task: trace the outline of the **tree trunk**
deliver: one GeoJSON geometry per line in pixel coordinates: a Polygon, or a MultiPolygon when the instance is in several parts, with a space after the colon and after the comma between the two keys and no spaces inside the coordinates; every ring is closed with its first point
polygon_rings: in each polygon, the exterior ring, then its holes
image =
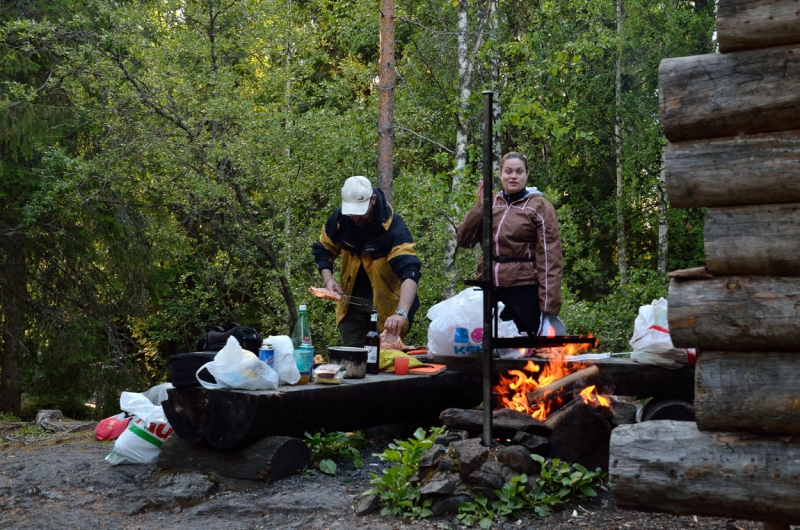
{"type": "MultiPolygon", "coordinates": [[[[490,74],[492,90],[494,94],[492,101],[492,116],[493,124],[499,124],[501,117],[501,109],[500,100],[498,92],[500,63],[499,62],[498,44],[492,44],[491,49],[491,74],[490,74]]],[[[492,171],[494,175],[499,174],[499,162],[503,155],[502,150],[501,134],[496,126],[492,128],[493,138],[493,150],[492,171]]],[[[497,0],[489,0],[489,32],[490,38],[493,42],[497,42],[498,23],[497,10],[497,0]]]]}
{"type": "MultiPolygon", "coordinates": [[[[292,51],[292,0],[287,0],[288,15],[288,19],[285,47],[285,97],[284,101],[285,121],[285,126],[287,142],[285,153],[286,162],[288,168],[292,154],[290,141],[292,125],[292,107],[291,103],[292,87],[291,67],[292,51]]],[[[292,269],[292,259],[295,254],[295,250],[293,249],[294,239],[292,235],[293,226],[291,217],[293,204],[290,202],[285,208],[285,224],[284,233],[286,244],[288,248],[286,255],[284,274],[285,278],[290,278],[292,269]]]]}
{"type": "MultiPolygon", "coordinates": [[[[471,90],[472,62],[468,52],[468,11],[469,5],[466,0],[458,0],[457,53],[459,78],[459,94],[455,154],[455,165],[452,178],[452,194],[457,196],[460,192],[466,167],[468,141],[469,101],[471,90]]],[[[444,296],[449,298],[456,294],[456,227],[459,222],[460,213],[457,207],[453,206],[450,211],[450,221],[448,225],[448,237],[445,242],[444,255],[444,273],[446,280],[444,296]]]]}
{"type": "Polygon", "coordinates": [[[760,275],[789,276],[800,275],[800,204],[783,204],[744,206],[725,208],[708,208],[704,231],[706,266],[713,275],[760,275]]]}
{"type": "Polygon", "coordinates": [[[632,425],[620,425],[611,432],[609,476],[610,489],[618,508],[671,513],[681,515],[692,515],[781,522],[800,522],[800,445],[783,439],[733,433],[701,433],[693,422],[651,421],[632,425]]]}
{"type": "Polygon", "coordinates": [[[797,2],[777,2],[773,0],[718,0],[716,19],[717,40],[721,52],[725,53],[738,50],[764,48],[800,42],[800,18],[797,13],[797,2]]]}
{"type": "Polygon", "coordinates": [[[800,342],[800,315],[796,309],[800,304],[800,277],[729,276],[698,280],[686,280],[673,278],[670,283],[668,296],[669,304],[668,318],[671,338],[674,346],[678,348],[695,348],[714,351],[796,351],[800,342]]]}
{"type": "Polygon", "coordinates": [[[213,472],[226,477],[272,482],[292,475],[310,465],[310,451],[303,441],[297,438],[278,436],[267,437],[249,446],[236,450],[215,450],[204,444],[192,444],[173,434],[164,443],[159,453],[157,464],[161,469],[194,471],[204,473],[213,472]]]}
{"type": "Polygon", "coordinates": [[[800,435],[800,349],[795,352],[701,352],[696,367],[696,383],[695,412],[698,429],[708,431],[743,431],[756,433],[794,435],[800,435]]]}
{"type": "Polygon", "coordinates": [[[395,0],[381,0],[380,35],[379,96],[378,125],[378,186],[384,193],[388,202],[393,203],[393,121],[395,77],[395,38],[394,34],[395,0]]]}
{"type": "Polygon", "coordinates": [[[795,45],[723,54],[711,54],[661,60],[659,71],[659,102],[664,133],[670,142],[800,129],[800,46],[795,45]]]}
{"type": "Polygon", "coordinates": [[[615,134],[614,139],[616,174],[616,211],[617,233],[618,265],[621,285],[625,285],[627,281],[627,256],[625,226],[625,217],[623,207],[623,193],[624,189],[622,155],[622,89],[621,78],[622,74],[621,51],[623,4],[623,0],[616,0],[617,37],[620,42],[617,47],[617,53],[615,73],[615,134]]]}
{"type": "Polygon", "coordinates": [[[800,130],[670,143],[666,151],[664,166],[666,173],[665,178],[671,206],[678,208],[709,207],[794,202],[800,202],[800,130]]]}
{"type": "Polygon", "coordinates": [[[26,322],[25,309],[27,305],[26,287],[27,283],[27,267],[25,259],[25,236],[17,232],[7,240],[6,258],[0,280],[2,284],[2,303],[4,314],[2,340],[2,356],[0,360],[0,412],[10,413],[18,417],[21,411],[21,400],[22,390],[20,368],[25,350],[24,341],[26,322]]]}

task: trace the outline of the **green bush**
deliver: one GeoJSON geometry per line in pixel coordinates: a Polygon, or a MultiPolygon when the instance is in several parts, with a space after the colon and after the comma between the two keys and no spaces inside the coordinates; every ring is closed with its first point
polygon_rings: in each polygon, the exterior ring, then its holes
{"type": "Polygon", "coordinates": [[[389,515],[407,517],[415,519],[427,517],[432,514],[430,507],[432,499],[421,500],[420,486],[410,482],[417,472],[422,455],[434,444],[434,440],[446,431],[441,427],[434,427],[428,435],[422,427],[416,430],[413,437],[405,441],[396,440],[390,444],[388,449],[376,455],[382,460],[392,464],[384,470],[382,475],[371,474],[373,487],[366,491],[363,495],[378,495],[382,506],[381,516],[389,515]]]}
{"type": "Polygon", "coordinates": [[[324,473],[331,475],[335,475],[338,469],[337,464],[349,459],[358,469],[364,466],[359,450],[364,444],[364,437],[360,432],[350,433],[339,432],[327,433],[323,430],[313,434],[305,433],[306,443],[311,452],[311,463],[324,473]]]}
{"type": "Polygon", "coordinates": [[[632,335],[635,321],[640,306],[648,304],[661,297],[667,297],[668,279],[652,270],[628,270],[628,282],[621,286],[617,280],[611,287],[611,292],[596,302],[577,299],[576,295],[565,288],[561,316],[570,335],[584,335],[591,334],[598,338],[598,350],[606,352],[625,352],[630,351],[629,341],[632,335]]]}
{"type": "Polygon", "coordinates": [[[541,470],[538,478],[531,480],[524,474],[515,477],[501,489],[495,491],[497,499],[491,502],[481,493],[476,494],[474,501],[460,504],[457,520],[468,526],[476,522],[484,529],[491,528],[495,520],[507,521],[510,516],[523,511],[531,511],[541,516],[549,515],[553,508],[567,503],[574,499],[594,498],[597,494],[595,488],[606,489],[602,482],[604,474],[599,468],[592,472],[579,464],[568,464],[557,459],[547,460],[537,454],[531,457],[540,464],[541,470]]]}

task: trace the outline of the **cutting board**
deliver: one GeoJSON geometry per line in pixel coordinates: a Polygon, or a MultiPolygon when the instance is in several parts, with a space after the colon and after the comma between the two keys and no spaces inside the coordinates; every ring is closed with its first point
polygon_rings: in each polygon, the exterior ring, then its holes
{"type": "Polygon", "coordinates": [[[413,368],[409,368],[408,373],[416,375],[434,375],[439,373],[445,370],[447,366],[443,364],[436,364],[430,363],[425,365],[413,368]]]}

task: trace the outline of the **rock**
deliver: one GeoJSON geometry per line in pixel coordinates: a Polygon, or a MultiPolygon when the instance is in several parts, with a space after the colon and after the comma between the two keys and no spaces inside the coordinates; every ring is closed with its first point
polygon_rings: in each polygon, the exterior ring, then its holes
{"type": "Polygon", "coordinates": [[[511,478],[519,474],[506,465],[497,461],[489,459],[481,466],[480,471],[484,473],[492,474],[502,479],[504,483],[509,482],[511,478]]]}
{"type": "Polygon", "coordinates": [[[460,477],[456,474],[448,472],[440,472],[435,475],[425,484],[420,488],[420,492],[423,496],[442,495],[453,493],[455,492],[460,483],[460,477]]]}
{"type": "Polygon", "coordinates": [[[460,494],[445,497],[440,499],[436,499],[431,506],[431,509],[436,516],[457,514],[462,503],[474,501],[471,496],[464,494],[460,494]]]}
{"type": "Polygon", "coordinates": [[[373,513],[377,512],[380,508],[380,500],[378,496],[373,494],[365,497],[356,507],[355,510],[356,515],[362,516],[373,513]]]}
{"type": "Polygon", "coordinates": [[[479,487],[486,488],[493,490],[501,490],[505,483],[505,480],[491,473],[486,473],[479,470],[470,474],[467,480],[479,487]]]}
{"type": "Polygon", "coordinates": [[[522,474],[531,475],[534,470],[534,462],[528,449],[520,445],[515,445],[498,448],[495,453],[495,457],[498,462],[506,465],[517,474],[522,474]]]}
{"type": "MultiPolygon", "coordinates": [[[[548,436],[553,432],[548,426],[524,413],[511,409],[501,409],[492,412],[493,434],[500,438],[512,438],[517,431],[521,431],[543,436],[548,436]]],[[[474,409],[463,409],[451,408],[443,411],[440,415],[440,420],[449,428],[466,430],[474,434],[480,434],[483,429],[483,411],[474,409]]]]}
{"type": "Polygon", "coordinates": [[[439,444],[435,444],[425,452],[422,456],[419,465],[420,469],[428,468],[434,466],[439,462],[441,458],[446,452],[446,447],[439,444]]]}
{"type": "Polygon", "coordinates": [[[548,440],[544,437],[520,431],[519,430],[511,440],[512,444],[521,445],[533,453],[544,455],[548,452],[548,440]]]}
{"type": "Polygon", "coordinates": [[[489,452],[487,448],[482,445],[481,439],[477,438],[472,438],[461,442],[457,442],[451,445],[454,451],[453,458],[461,464],[461,475],[465,477],[469,475],[480,467],[486,459],[489,452]]]}

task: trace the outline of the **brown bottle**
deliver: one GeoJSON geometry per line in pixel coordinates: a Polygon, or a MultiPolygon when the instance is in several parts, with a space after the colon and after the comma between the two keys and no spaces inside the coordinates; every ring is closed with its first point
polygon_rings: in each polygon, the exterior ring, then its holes
{"type": "Polygon", "coordinates": [[[370,330],[367,334],[365,340],[365,347],[368,351],[366,369],[366,374],[374,375],[379,373],[379,362],[380,340],[380,336],[378,332],[378,313],[374,309],[371,314],[370,330]]]}

